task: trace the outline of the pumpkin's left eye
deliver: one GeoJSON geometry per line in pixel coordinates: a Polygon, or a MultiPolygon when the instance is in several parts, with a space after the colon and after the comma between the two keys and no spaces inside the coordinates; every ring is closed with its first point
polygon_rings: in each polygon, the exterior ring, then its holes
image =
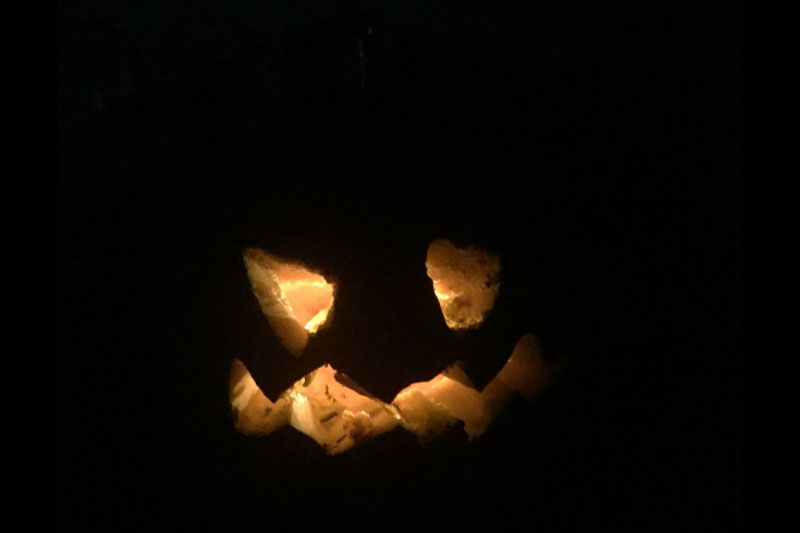
{"type": "Polygon", "coordinates": [[[439,302],[447,326],[451,329],[463,329],[476,327],[482,323],[485,317],[493,307],[499,288],[500,259],[487,251],[472,247],[461,248],[444,239],[439,239],[430,244],[427,253],[426,263],[427,273],[433,284],[434,292],[439,302]]]}
{"type": "Polygon", "coordinates": [[[244,252],[244,260],[253,291],[261,307],[271,326],[285,347],[295,356],[299,356],[308,342],[309,335],[313,334],[326,322],[333,305],[335,286],[321,275],[296,262],[284,260],[256,248],[250,248],[244,252]]]}

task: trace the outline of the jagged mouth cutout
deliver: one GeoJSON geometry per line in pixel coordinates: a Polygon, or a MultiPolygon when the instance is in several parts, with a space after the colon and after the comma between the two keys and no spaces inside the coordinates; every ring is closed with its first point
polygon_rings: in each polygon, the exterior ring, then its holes
{"type": "MultiPolygon", "coordinates": [[[[438,436],[460,421],[470,440],[480,436],[487,430],[512,396],[518,395],[531,400],[547,382],[548,368],[541,355],[537,339],[530,332],[520,339],[500,372],[479,392],[457,362],[427,381],[412,383],[398,393],[391,403],[380,401],[330,365],[324,365],[302,377],[273,401],[263,393],[240,359],[233,359],[230,380],[230,399],[235,428],[245,435],[267,435],[288,424],[315,440],[328,454],[338,454],[372,438],[399,427],[415,433],[422,443],[438,436]]],[[[253,291],[269,324],[287,350],[296,357],[301,357],[309,338],[325,325],[335,304],[335,285],[299,263],[282,259],[253,247],[244,252],[244,262],[253,291]]],[[[426,268],[447,325],[452,330],[479,327],[493,306],[499,290],[500,261],[498,257],[474,247],[460,248],[440,238],[429,245],[426,260],[426,268]]]]}

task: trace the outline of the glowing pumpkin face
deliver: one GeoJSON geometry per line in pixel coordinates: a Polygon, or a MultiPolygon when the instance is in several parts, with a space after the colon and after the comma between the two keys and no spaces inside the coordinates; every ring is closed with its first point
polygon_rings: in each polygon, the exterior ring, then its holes
{"type": "MultiPolygon", "coordinates": [[[[401,427],[416,434],[424,443],[460,421],[470,440],[484,433],[513,394],[531,399],[544,387],[549,373],[533,334],[517,337],[512,352],[487,353],[487,342],[470,342],[469,335],[485,325],[502,293],[500,257],[476,246],[461,247],[441,238],[429,244],[420,269],[409,268],[409,278],[395,280],[396,293],[389,298],[379,292],[378,298],[369,298],[370,289],[354,277],[341,281],[294,260],[288,260],[253,247],[244,251],[243,260],[252,291],[269,328],[285,353],[263,353],[269,369],[294,360],[300,364],[300,378],[284,384],[281,393],[266,395],[241,359],[233,359],[230,381],[230,400],[236,429],[247,435],[265,435],[288,424],[312,438],[330,454],[339,453],[380,434],[401,427]],[[358,331],[364,317],[380,317],[365,326],[384,333],[378,337],[395,339],[381,346],[360,342],[358,331]],[[422,283],[427,284],[426,298],[404,298],[422,283]],[[420,307],[416,313],[399,312],[392,307],[399,302],[404,310],[417,303],[420,307]],[[374,389],[359,386],[365,376],[374,389]],[[499,370],[483,361],[501,361],[499,370]],[[354,282],[356,290],[346,291],[347,281],[354,282]],[[371,374],[360,370],[368,360],[371,374]],[[376,364],[385,368],[386,373],[374,372],[376,364]],[[401,347],[414,346],[415,355],[401,347]],[[424,379],[413,379],[427,372],[424,379]],[[329,341],[316,343],[318,337],[329,341]]],[[[494,331],[502,330],[500,321],[493,321],[494,331]]],[[[371,264],[373,274],[381,272],[371,264]]]]}

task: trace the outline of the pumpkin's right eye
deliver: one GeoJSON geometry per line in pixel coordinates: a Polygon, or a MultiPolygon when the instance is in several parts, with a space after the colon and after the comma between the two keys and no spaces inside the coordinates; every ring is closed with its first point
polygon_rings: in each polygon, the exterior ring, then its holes
{"type": "Polygon", "coordinates": [[[250,248],[244,252],[244,261],[254,294],[258,300],[262,311],[284,346],[293,355],[300,356],[307,343],[310,336],[326,323],[333,306],[335,286],[321,275],[296,262],[287,261],[269,254],[257,248],[250,248]]]}

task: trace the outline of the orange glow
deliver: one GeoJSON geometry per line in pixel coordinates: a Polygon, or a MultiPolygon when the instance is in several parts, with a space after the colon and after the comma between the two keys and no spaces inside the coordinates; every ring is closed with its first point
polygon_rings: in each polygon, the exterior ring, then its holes
{"type": "Polygon", "coordinates": [[[478,326],[493,306],[499,289],[497,278],[500,270],[500,259],[484,251],[472,247],[458,248],[447,240],[442,239],[432,242],[428,249],[426,261],[427,274],[433,283],[434,292],[438,300],[447,325],[450,329],[463,329],[478,326]]]}
{"type": "Polygon", "coordinates": [[[304,325],[304,329],[312,333],[316,332],[319,327],[324,324],[327,319],[328,313],[328,309],[322,309],[312,318],[304,325]]]}
{"type": "Polygon", "coordinates": [[[393,404],[402,415],[404,427],[413,432],[423,441],[437,436],[459,420],[464,422],[464,428],[470,438],[481,435],[490,422],[479,393],[475,388],[460,382],[440,373],[430,381],[415,383],[405,388],[395,397],[393,404]]]}
{"type": "Polygon", "coordinates": [[[337,454],[349,449],[358,443],[390,430],[401,422],[392,407],[379,400],[360,393],[340,383],[336,378],[337,372],[328,365],[323,365],[296,382],[274,402],[270,401],[257,386],[252,377],[240,361],[235,359],[232,369],[230,399],[236,428],[246,435],[265,435],[287,424],[312,438],[330,454],[337,454]]]}
{"type": "Polygon", "coordinates": [[[540,354],[538,343],[532,334],[521,337],[508,361],[494,379],[480,392],[476,390],[458,365],[453,365],[427,382],[413,383],[398,393],[392,403],[388,404],[345,385],[337,379],[338,373],[329,365],[324,365],[297,381],[274,402],[265,396],[243,364],[238,359],[233,362],[231,373],[230,398],[236,428],[246,435],[265,435],[288,424],[312,438],[330,454],[341,453],[364,441],[400,426],[414,433],[423,442],[436,437],[461,420],[470,440],[484,434],[511,397],[518,394],[530,400],[548,384],[548,368],[540,354]]]}
{"type": "Polygon", "coordinates": [[[244,254],[244,260],[253,291],[258,300],[262,310],[273,329],[287,349],[298,357],[307,343],[309,334],[313,334],[326,322],[333,304],[334,296],[334,285],[326,280],[322,275],[315,273],[300,265],[279,259],[256,248],[250,248],[244,254]]]}

